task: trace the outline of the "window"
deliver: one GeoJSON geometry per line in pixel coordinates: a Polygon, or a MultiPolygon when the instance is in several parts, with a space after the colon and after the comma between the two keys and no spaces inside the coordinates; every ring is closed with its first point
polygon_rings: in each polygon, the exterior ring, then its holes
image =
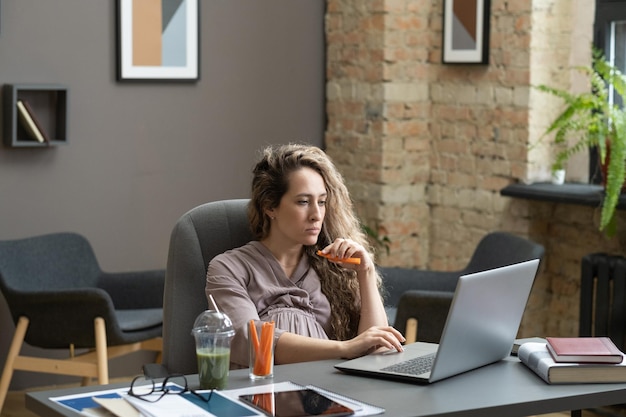
{"type": "MultiPolygon", "coordinates": [[[[596,13],[594,27],[594,45],[601,50],[610,62],[617,67],[624,73],[626,73],[626,0],[596,0],[596,13]]],[[[601,176],[599,173],[598,155],[593,149],[590,153],[590,183],[601,183],[601,176]]],[[[612,96],[612,100],[620,99],[612,96]]],[[[623,105],[624,103],[618,102],[617,104],[623,105]]]]}

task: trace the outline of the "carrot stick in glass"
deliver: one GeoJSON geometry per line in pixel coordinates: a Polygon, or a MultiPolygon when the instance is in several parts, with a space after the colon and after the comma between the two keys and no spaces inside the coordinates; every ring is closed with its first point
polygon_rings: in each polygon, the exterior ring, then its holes
{"type": "Polygon", "coordinates": [[[264,340],[263,353],[264,363],[263,365],[264,375],[270,374],[272,363],[272,352],[273,340],[274,326],[274,322],[269,322],[264,324],[262,331],[264,332],[264,340]]]}
{"type": "Polygon", "coordinates": [[[252,345],[254,349],[255,353],[255,355],[258,355],[259,347],[260,344],[254,320],[250,320],[249,325],[249,331],[250,335],[249,336],[252,342],[252,345]]]}

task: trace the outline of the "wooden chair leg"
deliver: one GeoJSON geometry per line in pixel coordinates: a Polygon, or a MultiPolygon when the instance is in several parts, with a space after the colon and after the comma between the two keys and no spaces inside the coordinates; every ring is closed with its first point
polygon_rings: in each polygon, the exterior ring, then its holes
{"type": "Polygon", "coordinates": [[[97,358],[98,376],[98,384],[103,385],[109,383],[108,366],[107,343],[106,336],[106,331],[104,319],[97,317],[94,321],[95,338],[97,358]]]}
{"type": "Polygon", "coordinates": [[[417,330],[418,324],[417,319],[413,318],[409,318],[406,323],[405,337],[406,341],[405,344],[408,344],[416,342],[417,338],[417,330]]]}
{"type": "Polygon", "coordinates": [[[20,317],[9,350],[0,382],[0,413],[1,411],[7,394],[14,370],[14,363],[21,349],[29,323],[28,317],[20,317]]]}

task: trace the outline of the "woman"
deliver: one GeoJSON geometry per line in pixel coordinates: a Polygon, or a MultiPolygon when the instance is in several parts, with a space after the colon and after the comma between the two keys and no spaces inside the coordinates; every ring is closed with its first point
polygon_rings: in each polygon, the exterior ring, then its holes
{"type": "Polygon", "coordinates": [[[248,367],[248,322],[275,321],[275,364],[337,358],[354,358],[381,348],[402,351],[403,335],[388,325],[380,293],[381,279],[377,272],[366,239],[354,214],[349,194],[341,176],[326,154],[317,147],[291,144],[266,148],[253,171],[252,195],[248,210],[252,231],[257,240],[217,256],[210,262],[207,274],[206,293],[214,298],[222,311],[230,317],[237,332],[231,347],[231,362],[233,366],[248,367]],[[346,258],[359,258],[360,264],[343,262],[346,258]],[[330,260],[317,254],[318,249],[336,260],[330,260]]]}

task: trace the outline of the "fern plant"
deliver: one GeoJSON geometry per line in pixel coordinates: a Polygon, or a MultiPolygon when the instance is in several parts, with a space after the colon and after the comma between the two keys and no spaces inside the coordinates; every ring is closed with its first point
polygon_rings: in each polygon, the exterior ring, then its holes
{"type": "Polygon", "coordinates": [[[600,230],[612,237],[616,231],[615,211],[625,178],[626,144],[626,112],[619,104],[609,100],[611,94],[619,96],[623,101],[626,96],[626,79],[621,72],[607,61],[601,51],[593,50],[592,67],[575,67],[589,78],[590,91],[574,94],[568,91],[544,85],[535,86],[539,90],[564,100],[565,108],[548,127],[543,137],[554,132],[554,141],[561,149],[556,156],[552,168],[557,169],[562,168],[571,156],[590,147],[597,147],[601,166],[606,166],[607,175],[604,179],[605,194],[603,199],[600,223],[600,230]],[[568,139],[573,139],[570,145],[568,139]]]}

